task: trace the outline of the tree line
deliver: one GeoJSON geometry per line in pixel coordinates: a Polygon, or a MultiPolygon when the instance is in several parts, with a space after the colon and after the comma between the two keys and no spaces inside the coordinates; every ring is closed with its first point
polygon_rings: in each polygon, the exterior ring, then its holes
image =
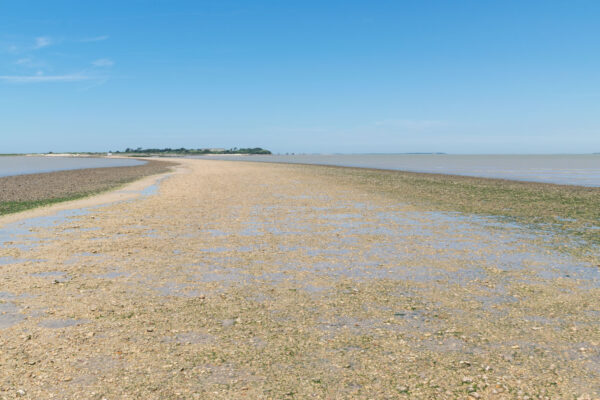
{"type": "MultiPolygon", "coordinates": [[[[127,148],[122,153],[129,153],[137,154],[141,153],[146,154],[154,154],[158,153],[162,154],[166,153],[173,154],[188,154],[192,155],[213,154],[272,154],[271,151],[259,147],[251,148],[239,148],[235,147],[230,149],[206,149],[208,148],[200,149],[174,148],[148,148],[144,149],[140,147],[136,148],[127,148]]],[[[121,151],[116,151],[116,153],[121,153],[121,151]]]]}

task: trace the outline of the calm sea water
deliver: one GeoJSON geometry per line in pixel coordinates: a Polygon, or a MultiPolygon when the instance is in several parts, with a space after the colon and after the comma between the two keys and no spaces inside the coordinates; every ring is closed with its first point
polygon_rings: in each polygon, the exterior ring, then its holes
{"type": "Polygon", "coordinates": [[[128,159],[95,158],[81,157],[55,157],[33,156],[2,156],[0,159],[0,177],[5,176],[38,173],[50,172],[62,170],[109,167],[131,166],[144,164],[146,162],[140,160],[128,159]]]}
{"type": "Polygon", "coordinates": [[[270,162],[301,163],[371,168],[460,175],[528,181],[588,186],[600,186],[600,155],[427,155],[397,154],[358,154],[356,155],[288,155],[256,156],[208,156],[199,158],[270,162]]]}

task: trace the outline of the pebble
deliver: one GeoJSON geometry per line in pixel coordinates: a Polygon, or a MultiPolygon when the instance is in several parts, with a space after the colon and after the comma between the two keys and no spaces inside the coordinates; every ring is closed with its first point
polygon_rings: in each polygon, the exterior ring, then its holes
{"type": "Polygon", "coordinates": [[[397,392],[404,393],[408,393],[409,389],[407,386],[397,386],[397,388],[395,388],[399,391],[397,392]]]}
{"type": "Polygon", "coordinates": [[[222,321],[222,325],[225,327],[230,327],[236,324],[236,320],[234,319],[227,319],[222,321]]]}

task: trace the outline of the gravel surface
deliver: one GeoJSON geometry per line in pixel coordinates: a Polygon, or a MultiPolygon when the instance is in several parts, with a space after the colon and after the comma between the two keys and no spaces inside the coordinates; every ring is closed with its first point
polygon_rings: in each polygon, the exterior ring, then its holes
{"type": "Polygon", "coordinates": [[[0,398],[121,399],[291,399],[295,398],[352,399],[481,399],[594,399],[600,397],[600,271],[588,258],[560,250],[550,232],[493,217],[441,210],[410,199],[410,184],[401,193],[367,184],[352,172],[319,167],[178,159],[182,168],[162,181],[156,194],[56,216],[51,219],[9,224],[0,228],[0,398]]]}

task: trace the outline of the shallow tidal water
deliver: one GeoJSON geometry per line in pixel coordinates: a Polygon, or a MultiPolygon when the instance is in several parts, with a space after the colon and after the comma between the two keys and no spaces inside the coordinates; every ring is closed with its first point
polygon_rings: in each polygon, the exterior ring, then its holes
{"type": "Polygon", "coordinates": [[[0,177],[27,174],[54,172],[56,171],[93,168],[118,167],[142,165],[145,161],[130,159],[100,158],[92,157],[55,157],[33,156],[0,156],[0,177]]]}
{"type": "Polygon", "coordinates": [[[462,155],[428,154],[352,154],[336,155],[307,155],[205,156],[197,158],[243,161],[297,163],[397,170],[416,172],[447,174],[549,183],[600,187],[600,155],[462,155]]]}

